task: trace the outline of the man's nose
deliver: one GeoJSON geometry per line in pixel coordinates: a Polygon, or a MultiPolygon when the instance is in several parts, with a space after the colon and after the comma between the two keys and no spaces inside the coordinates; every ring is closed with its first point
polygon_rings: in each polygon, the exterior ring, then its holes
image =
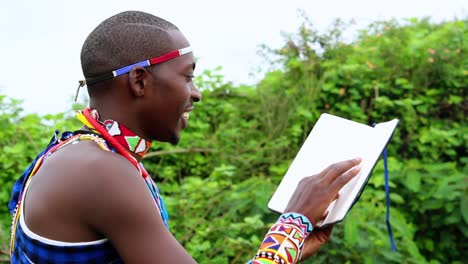
{"type": "Polygon", "coordinates": [[[193,102],[197,102],[201,101],[202,97],[202,96],[199,90],[195,84],[192,84],[191,95],[193,102]]]}

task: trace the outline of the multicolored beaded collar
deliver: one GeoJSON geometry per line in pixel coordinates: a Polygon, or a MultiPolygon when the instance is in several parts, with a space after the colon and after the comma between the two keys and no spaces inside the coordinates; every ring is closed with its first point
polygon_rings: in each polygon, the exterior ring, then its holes
{"type": "Polygon", "coordinates": [[[110,119],[103,122],[99,121],[99,115],[97,110],[88,108],[78,113],[77,118],[86,125],[85,126],[94,131],[100,133],[97,129],[84,114],[84,112],[89,113],[90,117],[98,122],[106,129],[109,135],[113,138],[122,146],[128,150],[142,157],[146,154],[149,149],[151,145],[151,142],[140,137],[134,133],[122,124],[110,119]]]}

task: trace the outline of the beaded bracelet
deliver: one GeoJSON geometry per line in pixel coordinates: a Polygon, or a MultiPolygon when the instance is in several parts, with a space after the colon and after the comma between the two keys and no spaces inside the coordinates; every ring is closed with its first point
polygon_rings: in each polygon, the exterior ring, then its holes
{"type": "Polygon", "coordinates": [[[311,222],[304,215],[296,213],[284,213],[279,218],[275,224],[270,228],[263,241],[254,259],[250,263],[254,264],[277,263],[287,264],[296,263],[300,260],[301,254],[305,239],[309,236],[313,229],[311,222]]]}

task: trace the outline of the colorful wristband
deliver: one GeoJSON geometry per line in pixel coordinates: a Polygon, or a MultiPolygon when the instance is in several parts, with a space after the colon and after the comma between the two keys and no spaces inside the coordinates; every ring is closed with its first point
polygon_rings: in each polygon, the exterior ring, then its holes
{"type": "Polygon", "coordinates": [[[261,246],[252,262],[253,264],[268,263],[281,263],[285,264],[296,263],[300,260],[303,245],[305,240],[313,230],[312,223],[304,215],[296,213],[284,213],[279,218],[266,235],[261,246]]]}

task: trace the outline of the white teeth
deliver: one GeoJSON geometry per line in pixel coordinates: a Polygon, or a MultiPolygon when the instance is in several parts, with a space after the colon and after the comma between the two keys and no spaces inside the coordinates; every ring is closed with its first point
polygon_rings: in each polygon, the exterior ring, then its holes
{"type": "Polygon", "coordinates": [[[189,120],[190,113],[188,112],[184,112],[183,114],[183,118],[187,120],[189,120]]]}

